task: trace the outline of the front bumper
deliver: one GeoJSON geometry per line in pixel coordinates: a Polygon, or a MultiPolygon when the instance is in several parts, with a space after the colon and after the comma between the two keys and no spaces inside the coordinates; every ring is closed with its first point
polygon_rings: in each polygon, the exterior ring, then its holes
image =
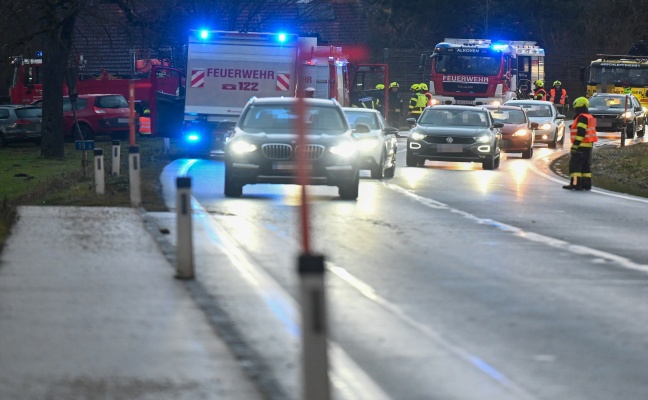
{"type": "Polygon", "coordinates": [[[602,132],[617,132],[622,130],[626,128],[626,121],[631,123],[633,120],[627,120],[619,118],[615,115],[603,115],[605,116],[597,115],[593,115],[596,119],[596,130],[602,132]]]}
{"type": "Polygon", "coordinates": [[[422,159],[438,161],[461,162],[482,162],[486,160],[493,159],[498,156],[498,147],[493,143],[473,143],[457,144],[435,143],[429,143],[423,140],[408,140],[407,145],[408,155],[422,159]]]}

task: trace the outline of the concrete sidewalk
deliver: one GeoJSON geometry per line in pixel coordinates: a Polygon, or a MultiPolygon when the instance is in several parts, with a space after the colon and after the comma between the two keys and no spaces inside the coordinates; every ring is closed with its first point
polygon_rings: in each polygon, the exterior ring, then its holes
{"type": "Polygon", "coordinates": [[[241,364],[232,354],[192,298],[184,283],[173,278],[174,270],[144,226],[140,211],[127,208],[29,207],[20,207],[18,221],[0,257],[0,399],[222,399],[251,400],[263,398],[244,373],[241,364]]]}

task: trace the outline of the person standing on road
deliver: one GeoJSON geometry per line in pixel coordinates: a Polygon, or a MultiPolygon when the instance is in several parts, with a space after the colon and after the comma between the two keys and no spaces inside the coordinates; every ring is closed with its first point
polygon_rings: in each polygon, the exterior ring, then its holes
{"type": "Polygon", "coordinates": [[[561,87],[561,82],[557,80],[553,82],[553,86],[549,93],[549,101],[553,103],[558,111],[564,115],[564,107],[566,103],[567,98],[567,94],[566,90],[561,87]]]}
{"type": "Polygon", "coordinates": [[[431,93],[429,93],[428,89],[428,85],[425,83],[420,83],[421,92],[426,98],[426,106],[431,106],[432,104],[432,97],[431,93]]]}
{"type": "Polygon", "coordinates": [[[537,80],[534,82],[535,88],[535,89],[533,97],[534,100],[543,100],[543,101],[547,99],[547,94],[544,88],[543,89],[544,83],[542,80],[537,80]]]}
{"type": "Polygon", "coordinates": [[[572,144],[570,152],[571,156],[569,164],[570,181],[569,185],[562,186],[563,189],[572,190],[590,190],[592,186],[592,180],[591,165],[593,144],[598,141],[596,130],[596,120],[588,111],[589,103],[588,98],[580,97],[574,101],[573,106],[576,116],[572,125],[570,133],[572,144]]]}
{"type": "Polygon", "coordinates": [[[143,111],[143,115],[139,117],[139,131],[140,135],[151,135],[152,131],[151,130],[151,124],[150,111],[151,110],[147,109],[143,111]]]}
{"type": "Polygon", "coordinates": [[[396,82],[391,82],[389,85],[389,121],[390,125],[397,128],[401,127],[401,118],[403,106],[403,101],[400,96],[399,89],[399,84],[396,82]]]}
{"type": "Polygon", "coordinates": [[[418,84],[413,84],[411,87],[412,95],[409,101],[409,107],[410,117],[417,119],[421,114],[424,107],[425,106],[421,106],[419,99],[420,95],[419,91],[421,86],[418,84]]]}

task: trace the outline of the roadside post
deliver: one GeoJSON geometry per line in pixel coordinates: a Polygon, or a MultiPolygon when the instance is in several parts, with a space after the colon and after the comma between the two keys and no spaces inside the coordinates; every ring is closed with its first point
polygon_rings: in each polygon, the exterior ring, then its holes
{"type": "Polygon", "coordinates": [[[624,90],[625,98],[625,102],[623,118],[624,124],[623,123],[623,128],[621,132],[620,143],[620,147],[625,147],[625,141],[627,137],[626,132],[626,131],[628,124],[628,120],[626,117],[628,110],[629,94],[631,94],[631,88],[625,86],[624,90]]]}
{"type": "Polygon", "coordinates": [[[96,194],[100,194],[103,195],[105,191],[105,185],[104,158],[103,149],[94,149],[94,168],[95,188],[96,194]]]}
{"type": "MultiPolygon", "coordinates": [[[[310,247],[309,207],[307,193],[307,186],[309,182],[309,167],[306,152],[297,150],[296,154],[297,162],[297,183],[301,188],[301,205],[300,210],[302,242],[302,252],[298,258],[298,272],[300,280],[300,297],[302,317],[301,331],[302,341],[302,400],[330,400],[330,385],[328,373],[327,330],[326,301],[324,280],[325,262],[323,255],[312,254],[310,247]]],[[[297,149],[305,149],[306,142],[305,103],[302,93],[297,99],[295,110],[296,117],[297,149]]]]}
{"type": "Polygon", "coordinates": [[[134,80],[131,79],[129,83],[129,142],[130,146],[135,146],[136,142],[135,137],[135,113],[134,109],[135,93],[135,85],[134,80]]]}
{"type": "Polygon", "coordinates": [[[121,151],[121,144],[120,140],[112,140],[112,159],[111,174],[114,176],[120,176],[121,151]]]}
{"type": "Polygon", "coordinates": [[[176,245],[176,273],[175,277],[178,279],[194,279],[193,247],[192,228],[191,186],[191,177],[177,177],[176,182],[176,211],[177,217],[176,230],[177,234],[176,245]]]}
{"type": "Polygon", "coordinates": [[[129,146],[129,174],[130,194],[131,206],[138,207],[141,203],[140,164],[140,159],[139,146],[133,145],[135,146],[129,146]]]}

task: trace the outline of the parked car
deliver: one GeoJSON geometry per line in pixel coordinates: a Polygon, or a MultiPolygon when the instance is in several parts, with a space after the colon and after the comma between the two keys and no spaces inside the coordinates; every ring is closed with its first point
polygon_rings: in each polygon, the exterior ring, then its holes
{"type": "Polygon", "coordinates": [[[2,105],[0,108],[0,148],[4,147],[12,143],[31,142],[39,146],[41,140],[41,133],[42,111],[40,107],[30,106],[22,106],[2,105]]]}
{"type": "Polygon", "coordinates": [[[535,130],[539,125],[535,122],[530,122],[526,114],[522,108],[515,106],[483,106],[481,107],[489,111],[495,122],[500,122],[504,125],[501,129],[502,134],[502,138],[500,142],[500,147],[503,151],[510,152],[521,152],[524,159],[530,159],[533,155],[533,147],[535,139],[535,130]]]}
{"type": "Polygon", "coordinates": [[[421,166],[428,160],[458,162],[481,162],[483,169],[490,170],[499,168],[500,162],[500,145],[502,123],[494,121],[489,112],[482,108],[468,106],[446,105],[439,105],[426,108],[417,121],[411,118],[406,121],[414,126],[410,131],[407,141],[406,163],[407,167],[421,166]]]}
{"type": "Polygon", "coordinates": [[[602,132],[617,132],[625,129],[626,138],[634,138],[635,134],[639,137],[644,137],[646,130],[646,114],[640,102],[634,95],[630,95],[609,93],[595,93],[589,100],[589,113],[596,118],[596,130],[602,132]]]}
{"type": "Polygon", "coordinates": [[[564,121],[565,117],[563,114],[559,114],[553,103],[548,101],[530,100],[510,100],[504,103],[505,105],[518,106],[524,109],[530,121],[538,123],[538,129],[535,130],[535,143],[546,143],[549,148],[557,148],[558,144],[563,145],[565,136],[565,126],[564,121]]]}
{"type": "MultiPolygon", "coordinates": [[[[72,110],[72,103],[67,95],[63,97],[63,120],[64,137],[69,140],[78,140],[82,138],[86,140],[90,140],[97,136],[105,135],[118,136],[126,135],[129,131],[129,120],[130,110],[128,102],[123,95],[113,94],[90,94],[86,95],[78,95],[76,102],[76,114],[79,125],[79,130],[75,125],[74,114],[72,110]]],[[[33,103],[35,104],[42,105],[42,99],[33,103]]],[[[139,118],[136,114],[135,122],[139,118]]]]}
{"type": "Polygon", "coordinates": [[[360,169],[370,169],[372,179],[392,178],[395,174],[396,164],[397,142],[396,135],[399,129],[389,127],[382,115],[378,110],[371,109],[344,107],[343,109],[349,123],[353,129],[357,129],[361,123],[365,125],[371,130],[367,133],[354,133],[354,136],[359,140],[358,144],[360,156],[360,169]]]}
{"type": "MultiPolygon", "coordinates": [[[[356,199],[358,195],[359,181],[359,160],[356,140],[339,103],[334,100],[306,99],[306,118],[308,129],[307,143],[303,149],[296,145],[297,137],[295,130],[296,116],[294,112],[296,98],[276,98],[254,98],[247,103],[235,126],[233,135],[225,147],[225,165],[224,194],[228,197],[238,197],[242,195],[244,185],[262,183],[293,184],[297,173],[296,155],[298,151],[303,151],[310,163],[310,173],[309,184],[337,186],[341,199],[356,199]]],[[[360,125],[355,134],[369,133],[369,127],[360,125]]]]}

